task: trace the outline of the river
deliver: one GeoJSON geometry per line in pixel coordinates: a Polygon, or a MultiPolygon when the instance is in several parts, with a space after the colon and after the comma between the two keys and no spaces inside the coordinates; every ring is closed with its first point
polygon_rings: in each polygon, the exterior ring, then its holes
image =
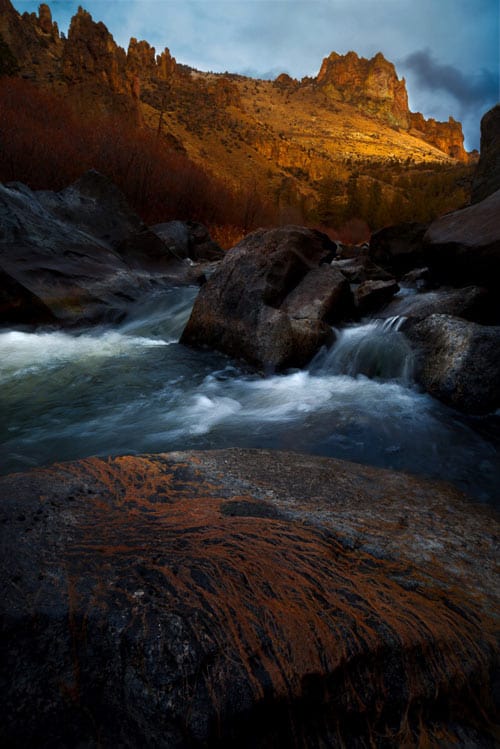
{"type": "Polygon", "coordinates": [[[123,323],[113,329],[102,327],[76,333],[56,331],[32,332],[5,330],[0,333],[1,472],[6,473],[58,461],[90,456],[238,446],[284,449],[329,456],[446,479],[482,501],[497,503],[500,472],[498,416],[479,418],[464,417],[421,392],[412,381],[412,352],[394,321],[384,324],[373,321],[342,330],[331,351],[321,351],[307,369],[264,377],[216,352],[191,350],[177,342],[187,320],[197,291],[193,286],[168,290],[133,309],[123,323]]]}

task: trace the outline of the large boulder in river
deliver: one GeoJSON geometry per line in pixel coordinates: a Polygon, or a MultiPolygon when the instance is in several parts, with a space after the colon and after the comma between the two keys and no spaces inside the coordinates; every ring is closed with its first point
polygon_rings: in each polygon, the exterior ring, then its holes
{"type": "Polygon", "coordinates": [[[201,346],[208,346],[266,369],[279,369],[305,365],[321,346],[331,341],[330,324],[350,316],[354,313],[353,299],[347,279],[325,261],[336,248],[325,234],[296,226],[287,226],[269,230],[258,230],[247,237],[226,254],[219,267],[199,292],[190,318],[181,338],[182,343],[201,346]]]}
{"type": "Polygon", "coordinates": [[[402,329],[406,336],[416,345],[417,351],[415,376],[417,380],[428,392],[448,404],[470,413],[479,414],[494,411],[500,407],[500,327],[481,325],[448,315],[434,314],[418,322],[410,322],[403,325],[402,329]]]}
{"type": "Polygon", "coordinates": [[[480,157],[474,177],[472,188],[472,202],[478,202],[500,189],[500,105],[499,103],[483,116],[481,123],[481,134],[480,157]]]}
{"type": "Polygon", "coordinates": [[[3,299],[10,296],[12,303],[3,309],[0,323],[11,323],[15,312],[19,319],[32,316],[34,300],[41,314],[31,322],[45,323],[48,319],[44,311],[48,309],[53,319],[62,324],[72,325],[119,318],[127,306],[156,284],[158,274],[173,275],[180,273],[167,247],[129,208],[121,192],[106,178],[96,172],[89,172],[71,186],[59,192],[33,191],[18,182],[0,186],[0,269],[3,273],[3,299]],[[13,280],[17,285],[17,297],[12,297],[13,280]],[[4,284],[6,277],[11,279],[9,292],[4,284]]]}
{"type": "Polygon", "coordinates": [[[448,214],[434,221],[424,235],[426,262],[440,281],[458,284],[478,284],[492,289],[496,291],[500,290],[500,189],[481,202],[448,214]]]}
{"type": "Polygon", "coordinates": [[[398,749],[404,747],[495,749],[493,684],[499,653],[495,615],[498,611],[497,547],[498,519],[494,512],[473,504],[448,485],[331,459],[264,451],[224,451],[84,460],[0,478],[1,544],[0,735],[4,747],[149,747],[157,749],[309,747],[398,749]]]}
{"type": "Polygon", "coordinates": [[[372,235],[370,240],[369,255],[374,263],[389,269],[398,278],[414,268],[424,265],[424,253],[423,238],[427,228],[426,224],[411,222],[383,228],[372,235]]]}

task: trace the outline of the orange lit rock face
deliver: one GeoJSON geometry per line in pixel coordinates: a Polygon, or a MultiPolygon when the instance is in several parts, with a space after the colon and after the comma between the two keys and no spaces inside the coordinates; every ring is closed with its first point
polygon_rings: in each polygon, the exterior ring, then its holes
{"type": "Polygon", "coordinates": [[[497,654],[493,616],[498,609],[494,574],[496,518],[485,510],[469,505],[455,489],[402,475],[323,458],[263,451],[228,451],[85,460],[0,479],[2,544],[3,663],[10,682],[3,689],[4,738],[8,744],[36,746],[40,735],[52,745],[98,742],[100,746],[236,746],[249,747],[300,746],[358,747],[445,746],[492,747],[489,672],[497,654]]]}
{"type": "Polygon", "coordinates": [[[304,196],[312,193],[311,181],[337,173],[342,158],[362,159],[449,163],[451,158],[467,162],[460,123],[438,123],[409,112],[405,80],[398,80],[394,66],[380,53],[370,60],[358,57],[353,51],[344,56],[333,53],[323,61],[318,77],[296,81],[283,74],[274,81],[257,81],[241,76],[202,73],[178,64],[166,48],[160,55],[145,41],[131,39],[127,53],[116,44],[105,26],[81,8],[73,19],[67,40],[61,38],[46,5],[41,6],[39,16],[17,13],[8,0],[2,0],[5,8],[0,16],[0,32],[17,59],[22,75],[67,95],[82,112],[93,110],[124,115],[181,143],[192,159],[236,186],[258,183],[276,192],[291,186],[304,196]]]}
{"type": "Polygon", "coordinates": [[[393,64],[387,61],[380,52],[372,59],[359,58],[353,51],[344,56],[333,53],[324,60],[316,80],[329,97],[364,107],[368,113],[377,115],[384,119],[391,125],[407,129],[409,121],[408,99],[404,80],[399,81],[393,64]]]}
{"type": "Polygon", "coordinates": [[[368,113],[379,117],[390,125],[407,130],[415,129],[422,139],[434,145],[441,151],[453,158],[467,163],[468,157],[463,144],[463,135],[461,125],[450,117],[448,122],[439,122],[431,118],[427,120],[419,113],[411,113],[409,109],[405,80],[399,80],[393,64],[388,62],[380,52],[371,59],[360,58],[356,53],[350,52],[343,56],[334,53],[324,59],[316,81],[329,98],[351,103],[368,113]]]}

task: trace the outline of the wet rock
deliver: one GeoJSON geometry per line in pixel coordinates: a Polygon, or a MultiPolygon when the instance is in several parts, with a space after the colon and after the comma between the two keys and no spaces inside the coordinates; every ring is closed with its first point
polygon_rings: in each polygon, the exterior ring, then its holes
{"type": "Polygon", "coordinates": [[[472,203],[479,202],[500,189],[500,105],[499,103],[483,116],[481,123],[481,134],[480,157],[474,176],[472,188],[472,203]]]}
{"type": "Polygon", "coordinates": [[[268,451],[230,450],[85,460],[1,478],[1,658],[2,741],[5,746],[155,747],[177,749],[193,746],[262,748],[293,746],[366,747],[441,746],[495,747],[492,679],[499,654],[494,613],[499,608],[496,569],[498,517],[446,485],[336,460],[268,451]]]}
{"type": "Polygon", "coordinates": [[[203,224],[192,221],[171,221],[152,226],[151,230],[166,244],[170,252],[177,258],[189,258],[195,261],[216,261],[222,259],[224,252],[218,244],[212,240],[207,228],[203,224]]]}
{"type": "Polygon", "coordinates": [[[387,304],[399,290],[399,286],[394,280],[384,281],[369,280],[362,283],[358,286],[355,292],[355,300],[360,316],[364,316],[374,312],[387,304]]]}
{"type": "Polygon", "coordinates": [[[15,325],[34,325],[55,323],[56,319],[49,308],[34,294],[16,281],[16,280],[0,269],[0,324],[15,325]]]}
{"type": "Polygon", "coordinates": [[[450,405],[470,413],[478,414],[492,412],[500,407],[500,326],[485,326],[447,315],[435,314],[415,323],[405,323],[401,329],[416,347],[417,353],[415,374],[417,380],[429,393],[450,405]]]}
{"type": "Polygon", "coordinates": [[[445,287],[427,292],[408,294],[394,298],[384,309],[378,312],[377,316],[383,319],[399,316],[417,319],[422,319],[433,314],[445,314],[464,318],[468,320],[480,322],[490,322],[494,316],[494,301],[486,289],[476,286],[468,286],[460,289],[445,287]]]}
{"type": "Polygon", "coordinates": [[[414,286],[420,289],[424,289],[430,287],[432,283],[432,277],[429,268],[425,267],[421,268],[416,268],[410,271],[401,278],[401,283],[410,286],[414,286]]]}
{"type": "MultiPolygon", "coordinates": [[[[33,191],[19,183],[0,185],[0,269],[25,290],[18,298],[26,308],[25,312],[19,307],[19,315],[29,317],[33,309],[32,301],[35,297],[61,325],[74,325],[119,319],[130,304],[160,282],[161,278],[179,277],[184,271],[180,264],[176,264],[164,243],[144,225],[137,215],[130,210],[121,192],[106,178],[96,172],[89,172],[71,186],[57,193],[46,191],[33,191]]],[[[46,322],[46,316],[39,306],[41,317],[36,322],[46,322]]]]}
{"type": "Polygon", "coordinates": [[[424,236],[426,262],[441,282],[459,285],[474,283],[498,291],[500,287],[500,190],[497,191],[482,201],[463,209],[446,215],[432,222],[424,236]]]}
{"type": "Polygon", "coordinates": [[[416,267],[425,265],[423,238],[427,228],[425,224],[410,222],[384,228],[374,233],[370,240],[369,255],[373,262],[389,269],[398,278],[416,267]]]}
{"type": "Polygon", "coordinates": [[[365,255],[360,257],[335,260],[332,263],[332,267],[341,271],[344,276],[348,279],[350,283],[361,283],[368,280],[382,280],[387,281],[392,279],[391,274],[375,264],[365,255]]]}
{"type": "Polygon", "coordinates": [[[332,251],[331,242],[326,235],[301,227],[289,226],[271,230],[259,230],[248,236],[227,253],[217,269],[199,293],[190,318],[181,338],[181,342],[199,346],[206,345],[266,369],[282,369],[306,364],[321,346],[331,341],[330,323],[352,316],[354,309],[349,284],[342,274],[321,261],[332,251]]]}

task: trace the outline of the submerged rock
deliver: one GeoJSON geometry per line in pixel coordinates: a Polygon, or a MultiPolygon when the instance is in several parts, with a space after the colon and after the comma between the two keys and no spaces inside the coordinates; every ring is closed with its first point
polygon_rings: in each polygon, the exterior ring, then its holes
{"type": "Polygon", "coordinates": [[[494,612],[498,610],[498,588],[495,576],[497,517],[446,485],[331,459],[267,451],[227,450],[223,451],[83,460],[0,478],[2,623],[1,654],[2,739],[5,746],[155,747],[169,749],[192,747],[343,747],[460,746],[494,748],[492,680],[498,657],[494,612]]]}
{"type": "Polygon", "coordinates": [[[219,267],[200,291],[191,316],[181,338],[181,342],[193,345],[206,345],[261,367],[275,369],[305,365],[322,345],[332,341],[331,323],[353,316],[354,310],[353,299],[348,282],[342,274],[322,261],[332,252],[331,242],[325,234],[302,227],[288,226],[270,230],[259,230],[248,236],[226,254],[219,267]]]}
{"type": "Polygon", "coordinates": [[[434,314],[416,323],[406,323],[402,328],[405,334],[417,346],[417,354],[415,375],[418,382],[431,394],[450,405],[465,411],[478,414],[491,412],[500,407],[500,326],[485,326],[447,315],[434,314]]]}

